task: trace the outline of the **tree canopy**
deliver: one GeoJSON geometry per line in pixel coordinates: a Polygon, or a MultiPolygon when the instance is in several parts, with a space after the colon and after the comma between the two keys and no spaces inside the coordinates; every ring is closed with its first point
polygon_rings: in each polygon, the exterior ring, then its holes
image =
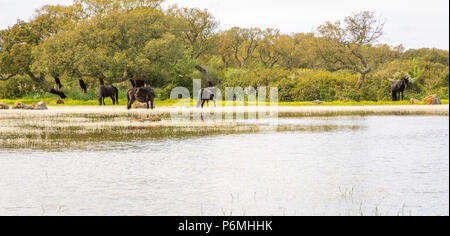
{"type": "Polygon", "coordinates": [[[122,83],[129,80],[134,86],[137,80],[162,89],[183,85],[187,87],[193,78],[200,76],[221,86],[238,83],[229,80],[238,72],[264,71],[275,76],[271,79],[263,79],[264,75],[246,81],[247,85],[255,84],[253,80],[258,80],[257,85],[277,84],[282,87],[301,82],[287,81],[300,70],[327,71],[333,73],[342,71],[349,74],[348,78],[358,76],[358,80],[351,86],[362,93],[381,78],[380,86],[384,86],[388,78],[400,71],[412,73],[414,66],[422,66],[425,70],[422,81],[425,85],[428,80],[436,81],[422,87],[429,88],[444,83],[448,77],[449,56],[448,51],[433,49],[412,49],[405,51],[402,45],[394,46],[380,44],[383,34],[384,20],[378,18],[374,12],[359,12],[340,21],[326,22],[317,28],[316,32],[284,34],[277,29],[244,28],[236,27],[226,30],[219,30],[219,23],[209,11],[192,8],[179,8],[174,6],[164,10],[161,6],[162,0],[75,0],[71,6],[48,5],[37,10],[35,15],[28,21],[19,21],[13,26],[0,32],[0,81],[13,81],[26,76],[45,92],[52,93],[64,98],[64,83],[78,80],[85,93],[87,84],[122,83]],[[276,71],[291,71],[290,75],[280,72],[281,77],[273,75],[276,71]]]}

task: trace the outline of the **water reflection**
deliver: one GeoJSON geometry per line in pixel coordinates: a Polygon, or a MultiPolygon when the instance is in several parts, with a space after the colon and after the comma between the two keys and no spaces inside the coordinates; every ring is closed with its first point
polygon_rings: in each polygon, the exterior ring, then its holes
{"type": "Polygon", "coordinates": [[[237,134],[179,139],[166,139],[124,143],[116,142],[92,146],[90,150],[71,149],[61,152],[51,152],[35,150],[0,150],[0,215],[41,215],[212,215],[433,215],[449,215],[449,117],[348,117],[343,118],[297,119],[281,119],[280,123],[288,125],[315,126],[349,126],[364,127],[357,129],[343,129],[315,132],[275,132],[252,134],[237,134]]]}

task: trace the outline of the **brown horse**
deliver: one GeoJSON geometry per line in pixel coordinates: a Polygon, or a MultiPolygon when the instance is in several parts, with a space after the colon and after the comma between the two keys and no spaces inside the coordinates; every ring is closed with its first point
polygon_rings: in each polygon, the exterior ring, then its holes
{"type": "Polygon", "coordinates": [[[407,88],[408,90],[409,82],[410,84],[409,78],[405,77],[405,78],[400,79],[402,80],[392,82],[391,86],[392,94],[392,100],[395,101],[400,101],[404,99],[404,93],[407,88]]]}
{"type": "Polygon", "coordinates": [[[133,88],[128,91],[127,96],[128,101],[127,108],[127,109],[131,109],[131,108],[133,104],[136,100],[142,103],[146,103],[147,105],[147,109],[150,109],[150,106],[149,101],[151,104],[151,109],[155,108],[154,104],[155,94],[153,88],[133,88]]]}
{"type": "Polygon", "coordinates": [[[113,103],[113,105],[118,104],[119,104],[119,92],[117,88],[113,86],[106,86],[102,85],[99,89],[98,96],[99,105],[102,106],[102,105],[106,105],[105,103],[105,99],[106,97],[110,97],[112,99],[113,103]]]}

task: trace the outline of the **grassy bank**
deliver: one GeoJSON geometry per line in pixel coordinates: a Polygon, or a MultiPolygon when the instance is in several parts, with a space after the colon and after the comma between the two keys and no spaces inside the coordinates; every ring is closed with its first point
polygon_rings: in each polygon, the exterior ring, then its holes
{"type": "MultiPolygon", "coordinates": [[[[312,104],[312,102],[279,102],[278,105],[281,106],[383,106],[406,105],[411,105],[409,101],[401,101],[397,102],[389,101],[363,101],[359,102],[353,101],[335,101],[331,102],[324,102],[321,104],[312,104]]],[[[4,102],[9,105],[13,105],[17,101],[27,104],[37,103],[42,101],[46,102],[50,106],[94,106],[98,105],[98,101],[94,100],[80,100],[68,99],[64,100],[65,105],[59,105],[55,104],[55,98],[51,98],[37,99],[31,98],[13,99],[15,100],[7,99],[1,99],[0,97],[0,102],[4,102]]],[[[169,100],[165,100],[163,101],[155,101],[156,106],[173,106],[177,104],[185,106],[189,104],[189,101],[169,100]]],[[[245,104],[240,104],[236,102],[227,102],[223,101],[222,104],[223,106],[244,105],[257,105],[257,103],[251,103],[245,102],[245,104]]],[[[119,105],[115,106],[126,106],[128,100],[124,99],[119,99],[119,105]]],[[[105,101],[108,106],[113,106],[111,101],[108,97],[105,101]]],[[[450,100],[442,100],[442,104],[448,105],[450,100]]],[[[421,102],[415,105],[426,105],[425,103],[421,102]]],[[[194,103],[191,99],[190,105],[194,105],[194,103]]],[[[269,102],[265,105],[271,105],[269,102]]]]}

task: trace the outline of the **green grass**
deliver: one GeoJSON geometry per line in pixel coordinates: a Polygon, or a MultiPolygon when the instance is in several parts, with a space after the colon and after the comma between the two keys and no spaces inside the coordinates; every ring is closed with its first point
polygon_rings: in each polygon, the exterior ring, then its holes
{"type": "MultiPolygon", "coordinates": [[[[407,101],[396,102],[388,101],[363,101],[359,102],[353,101],[334,101],[332,102],[325,102],[319,105],[314,105],[310,102],[279,102],[278,105],[281,106],[375,106],[398,105],[412,105],[407,101]]],[[[5,102],[9,105],[13,105],[17,101],[27,104],[37,103],[42,101],[46,102],[50,106],[94,106],[98,105],[98,101],[94,100],[84,100],[66,99],[64,100],[65,104],[63,105],[56,105],[54,101],[55,101],[56,97],[52,97],[48,98],[25,98],[10,100],[12,99],[0,99],[1,102],[5,102]]],[[[155,101],[155,106],[173,106],[180,101],[174,100],[167,100],[163,101],[155,101]]],[[[244,104],[239,104],[235,101],[233,102],[222,102],[223,106],[243,105],[244,104]]],[[[124,99],[119,99],[119,105],[115,106],[126,106],[128,100],[124,99]]],[[[112,106],[112,101],[108,98],[104,100],[108,106],[112,106]]],[[[181,105],[185,106],[189,105],[188,101],[182,101],[181,105]]],[[[442,100],[442,104],[449,104],[449,100],[442,100]]],[[[250,103],[246,102],[245,105],[257,105],[257,103],[250,103]]],[[[189,104],[194,105],[192,99],[189,104]]],[[[425,103],[419,103],[419,105],[425,105],[425,103]]],[[[269,102],[267,105],[271,105],[269,102]]]]}

